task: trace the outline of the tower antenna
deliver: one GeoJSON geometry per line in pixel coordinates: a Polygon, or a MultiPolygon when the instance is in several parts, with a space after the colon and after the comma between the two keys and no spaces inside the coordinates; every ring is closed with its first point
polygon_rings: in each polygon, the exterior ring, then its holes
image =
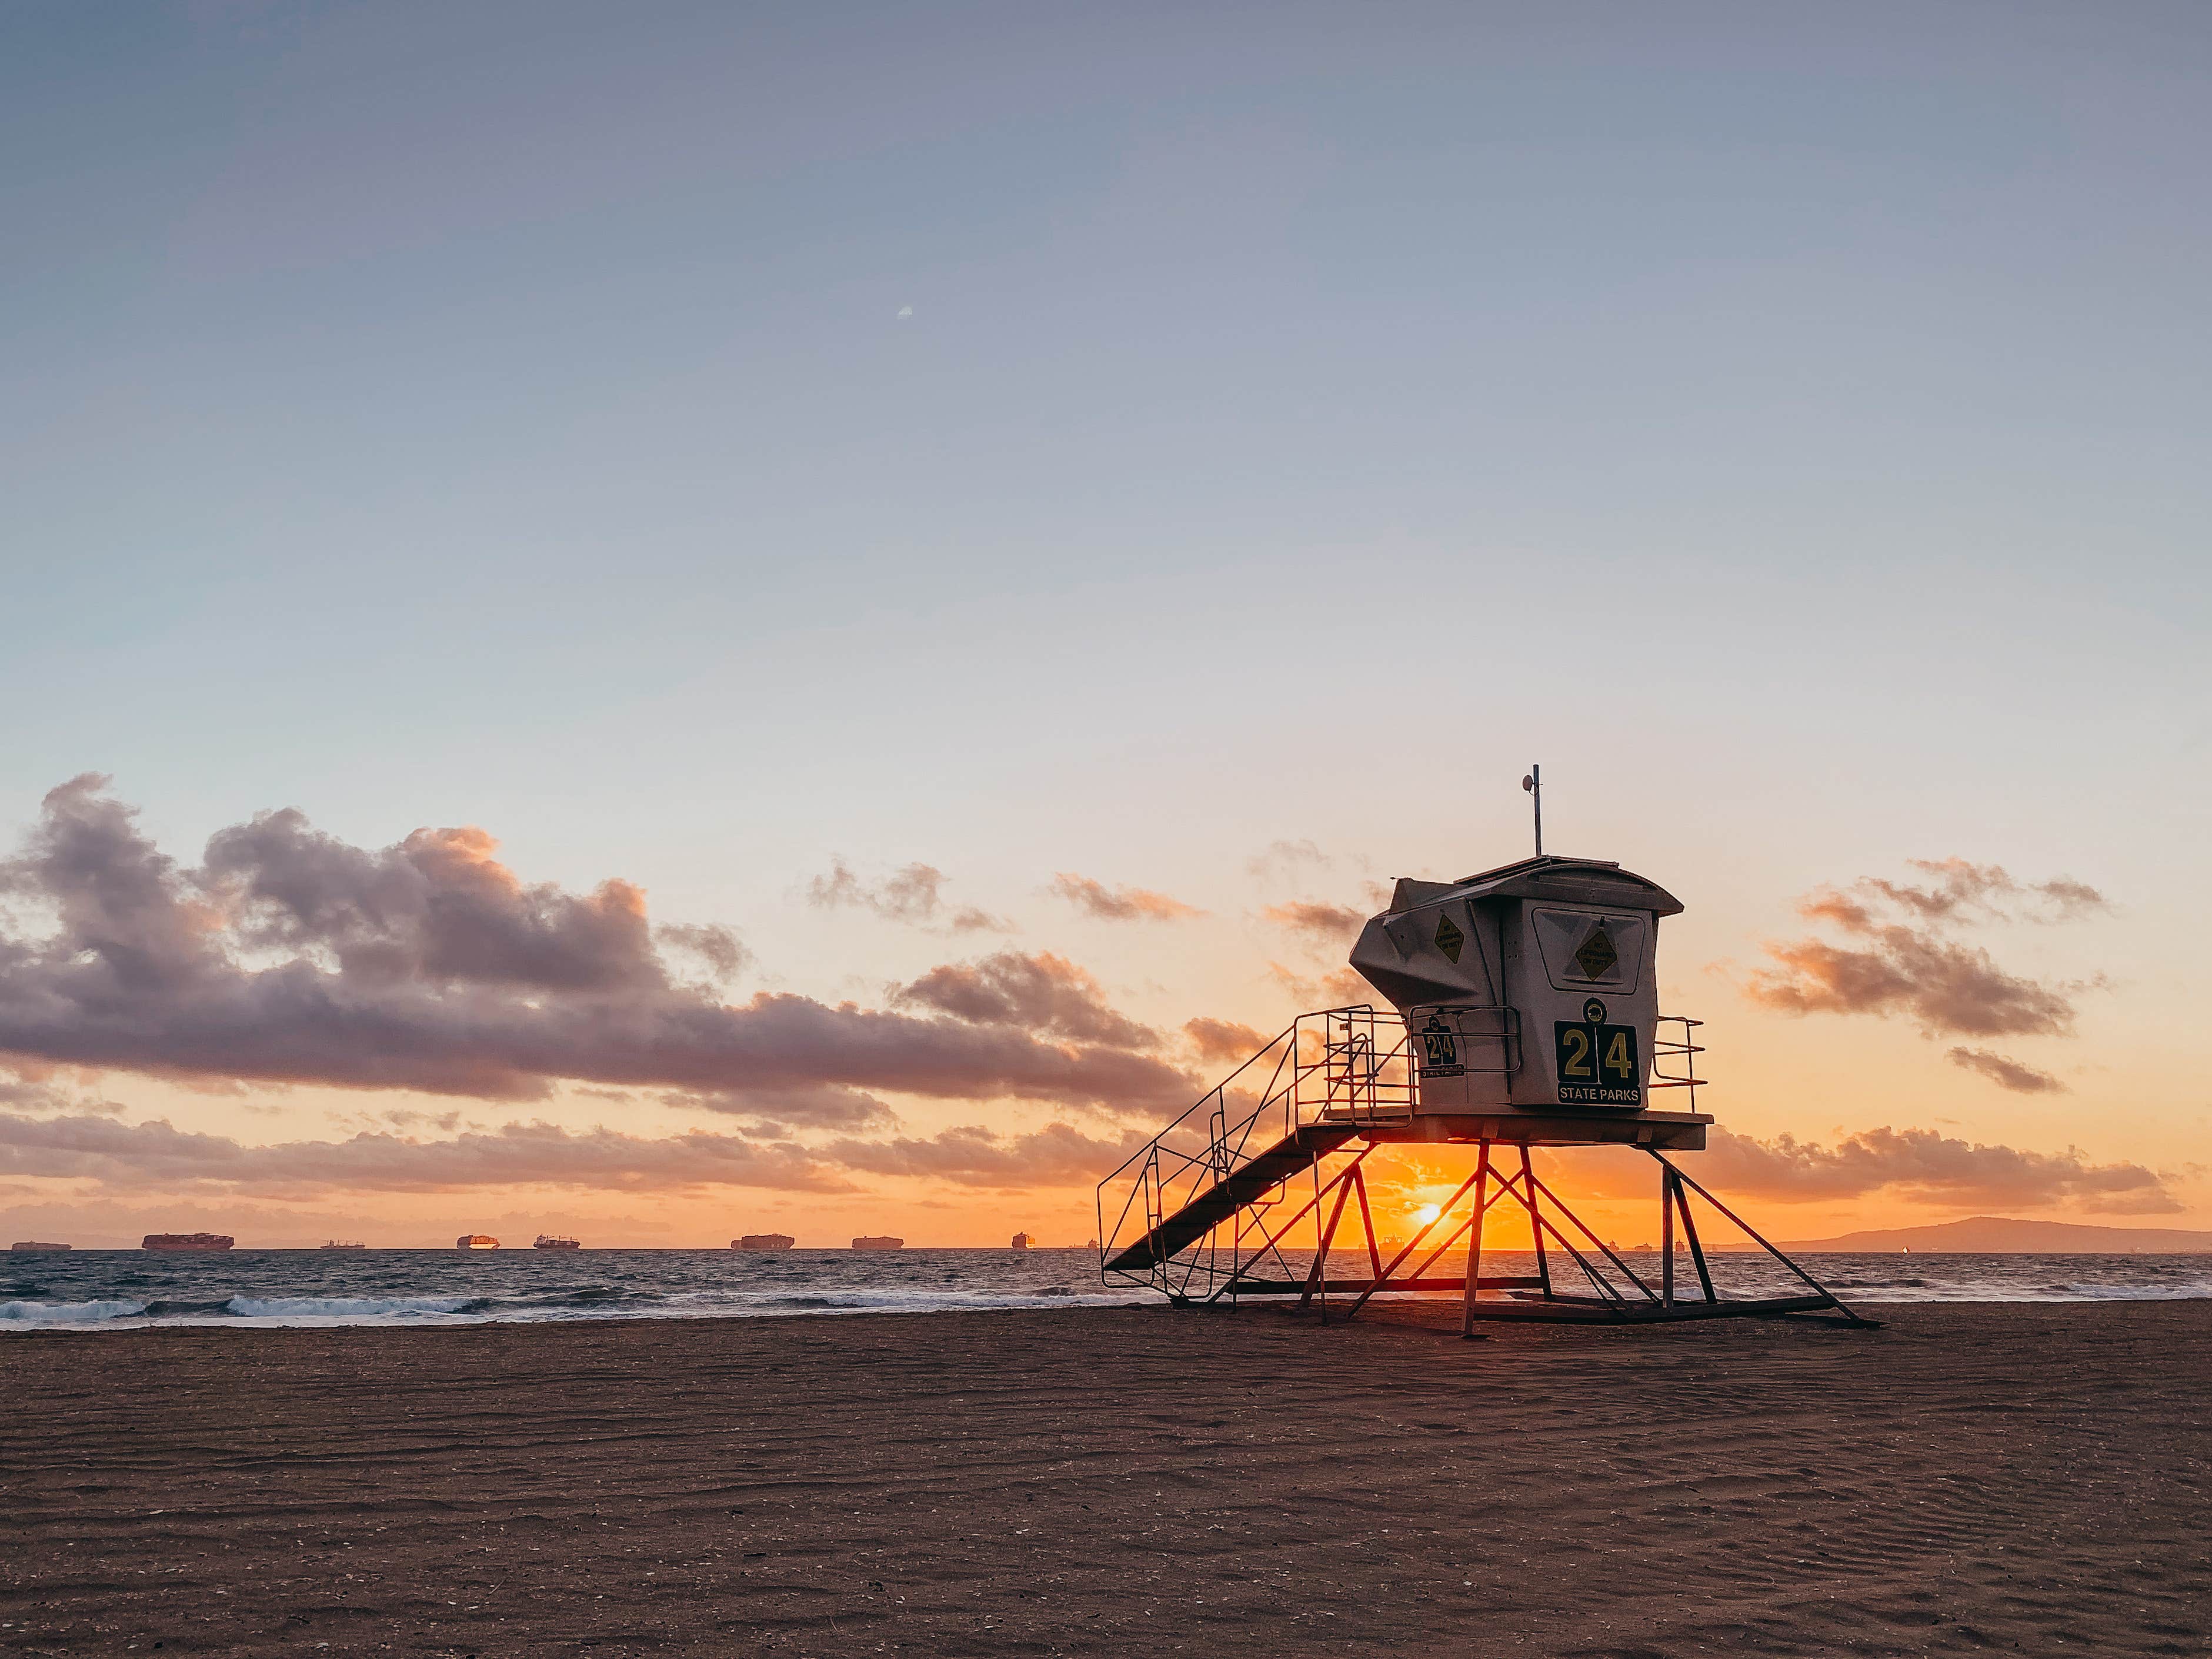
{"type": "Polygon", "coordinates": [[[1532,763],[1530,769],[1522,781],[1522,789],[1531,794],[1534,814],[1534,842],[1535,854],[1540,858],[1543,854],[1540,790],[1540,766],[1532,763]]]}

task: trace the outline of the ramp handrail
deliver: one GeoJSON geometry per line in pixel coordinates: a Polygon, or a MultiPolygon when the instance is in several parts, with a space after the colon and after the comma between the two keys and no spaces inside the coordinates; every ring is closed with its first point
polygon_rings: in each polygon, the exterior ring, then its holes
{"type": "MultiPolygon", "coordinates": [[[[1395,1012],[1363,1004],[1303,1014],[1102,1182],[1097,1193],[1102,1267],[1212,1188],[1227,1182],[1257,1158],[1296,1139],[1301,1130],[1353,1130],[1364,1125],[1405,1122],[1411,1115],[1416,1084],[1406,1021],[1395,1012]]],[[[1140,1271],[1106,1269],[1115,1277],[1155,1285],[1172,1295],[1188,1294],[1194,1276],[1212,1280],[1211,1238],[1187,1261],[1154,1262],[1140,1271]]],[[[1237,1226],[1251,1225],[1239,1206],[1237,1226]]]]}

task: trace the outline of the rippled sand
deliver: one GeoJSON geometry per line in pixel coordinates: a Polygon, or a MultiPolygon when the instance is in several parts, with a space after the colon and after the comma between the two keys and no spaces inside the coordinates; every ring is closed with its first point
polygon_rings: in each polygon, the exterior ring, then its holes
{"type": "Polygon", "coordinates": [[[1885,1309],[1875,1334],[1747,1322],[1631,1332],[1514,1328],[1466,1346],[1413,1319],[1320,1329],[1284,1314],[1104,1310],[397,1330],[169,1330],[21,1336],[0,1346],[7,1455],[0,1463],[0,1653],[442,1654],[2203,1654],[2212,1647],[2212,1304],[1885,1309]]]}

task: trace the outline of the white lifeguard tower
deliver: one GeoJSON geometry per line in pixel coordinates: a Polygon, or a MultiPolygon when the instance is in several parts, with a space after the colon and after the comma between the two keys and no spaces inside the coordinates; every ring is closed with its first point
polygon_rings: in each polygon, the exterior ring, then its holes
{"type": "Polygon", "coordinates": [[[1541,854],[1452,882],[1400,879],[1389,908],[1366,922],[1349,961],[1389,1001],[1305,1014],[1099,1185],[1103,1279],[1153,1285],[1180,1303],[1294,1295],[1328,1316],[1331,1296],[1349,1297],[1352,1315],[1378,1291],[1457,1291],[1465,1334],[1480,1319],[1634,1321],[1816,1315],[1869,1325],[1668,1158],[1704,1148],[1711,1116],[1697,1111],[1697,1020],[1658,1012],[1656,952],[1659,922],[1684,907],[1659,884],[1607,861],[1541,854]],[[1618,1249],[1582,1221],[1535,1170],[1534,1147],[1628,1148],[1656,1161],[1661,1243],[1656,1255],[1618,1249]],[[1386,1265],[1360,1166],[1380,1147],[1412,1142],[1463,1144],[1477,1150],[1474,1172],[1386,1265]],[[1691,1201],[1695,1194],[1790,1274],[1790,1294],[1730,1294],[1717,1288],[1691,1201]],[[1483,1273],[1484,1219],[1502,1201],[1526,1213],[1536,1271],[1508,1277],[1483,1273]],[[1367,1271],[1347,1279],[1331,1257],[1354,1199],[1367,1271]],[[1439,1278],[1429,1269],[1464,1239],[1464,1271],[1439,1278]]]}

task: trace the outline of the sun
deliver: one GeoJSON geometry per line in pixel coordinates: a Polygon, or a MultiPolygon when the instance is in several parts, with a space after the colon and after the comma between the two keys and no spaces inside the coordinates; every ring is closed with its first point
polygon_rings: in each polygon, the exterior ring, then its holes
{"type": "Polygon", "coordinates": [[[1426,1225],[1437,1220],[1441,1213],[1441,1206],[1434,1204],[1421,1206],[1413,1212],[1411,1218],[1417,1224],[1426,1225]]]}

